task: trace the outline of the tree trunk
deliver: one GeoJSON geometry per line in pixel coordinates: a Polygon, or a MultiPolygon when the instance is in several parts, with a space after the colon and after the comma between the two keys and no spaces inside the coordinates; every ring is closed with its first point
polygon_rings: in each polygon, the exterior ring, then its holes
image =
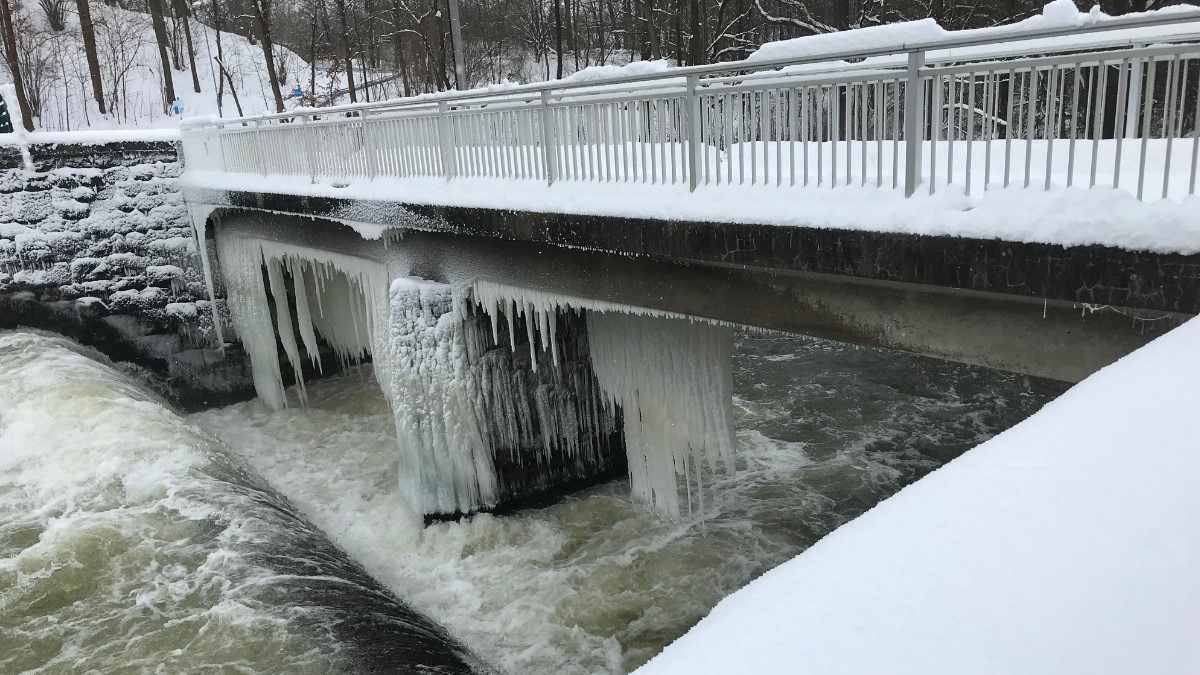
{"type": "Polygon", "coordinates": [[[89,0],[76,0],[79,19],[86,57],[88,64],[93,93],[100,114],[106,114],[102,80],[93,24],[90,13],[89,0]]]}
{"type": "Polygon", "coordinates": [[[164,109],[169,111],[171,105],[176,99],[173,81],[172,68],[169,52],[168,38],[161,4],[161,0],[148,0],[149,7],[163,72],[165,102],[164,109]]]}
{"type": "Polygon", "coordinates": [[[561,0],[554,0],[554,12],[555,30],[556,52],[557,63],[556,74],[556,79],[562,79],[564,75],[562,59],[563,55],[563,26],[561,6],[561,0]]]}
{"type": "Polygon", "coordinates": [[[401,25],[402,12],[400,0],[393,0],[393,34],[395,67],[399,71],[404,89],[403,96],[410,96],[413,92],[412,85],[410,81],[405,52],[405,47],[401,25]]]}
{"type": "Polygon", "coordinates": [[[23,127],[28,131],[33,131],[32,114],[21,75],[11,8],[9,4],[10,0],[0,0],[0,28],[4,31],[5,57],[11,73],[16,94],[17,102],[20,109],[23,127]]]}
{"type": "MultiPolygon", "coordinates": [[[[181,22],[185,37],[190,69],[192,76],[194,92],[201,93],[201,87],[198,74],[198,70],[196,66],[195,53],[189,19],[190,9],[185,0],[175,0],[175,11],[177,20],[181,22]]],[[[82,4],[85,0],[79,0],[82,4]]]]}
{"type": "Polygon", "coordinates": [[[271,0],[255,0],[252,4],[259,26],[261,38],[260,42],[265,59],[269,83],[273,96],[277,112],[284,112],[284,106],[280,84],[273,57],[273,41],[271,33],[271,0]]]}
{"type": "Polygon", "coordinates": [[[357,94],[355,89],[353,60],[345,0],[336,0],[336,4],[342,31],[342,38],[347,77],[347,84],[349,91],[349,98],[351,103],[357,103],[357,94]]]}

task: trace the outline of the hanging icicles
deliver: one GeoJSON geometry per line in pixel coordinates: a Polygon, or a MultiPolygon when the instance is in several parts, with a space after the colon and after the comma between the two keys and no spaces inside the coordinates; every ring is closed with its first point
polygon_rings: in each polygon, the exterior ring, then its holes
{"type": "Polygon", "coordinates": [[[391,284],[387,388],[394,413],[400,451],[399,474],[401,490],[418,514],[467,513],[496,504],[498,487],[491,449],[483,433],[480,381],[473,375],[463,323],[454,313],[450,286],[414,279],[397,279],[391,284]]]}
{"type": "Polygon", "coordinates": [[[701,474],[706,469],[713,472],[720,464],[730,473],[734,471],[731,368],[732,330],[697,321],[594,311],[588,313],[588,329],[593,369],[602,387],[624,411],[624,429],[633,497],[668,518],[680,518],[677,477],[694,476],[702,500],[701,474]]]}
{"type": "MultiPolygon", "coordinates": [[[[682,476],[687,487],[690,508],[692,478],[701,487],[703,469],[714,470],[720,465],[733,472],[732,378],[731,373],[732,331],[729,327],[669,313],[524,289],[484,280],[473,283],[470,297],[489,314],[494,339],[499,342],[500,315],[504,315],[512,341],[514,320],[526,322],[531,357],[535,362],[551,345],[549,360],[557,365],[555,330],[560,315],[585,312],[591,369],[608,399],[598,407],[600,417],[611,424],[618,406],[624,413],[624,430],[633,497],[668,518],[680,518],[678,477],[682,476]]],[[[703,490],[696,490],[697,498],[703,500],[703,490]]]]}
{"type": "Polygon", "coordinates": [[[279,362],[276,335],[294,374],[301,404],[307,399],[303,383],[301,344],[308,359],[320,369],[317,333],[321,335],[344,367],[361,361],[372,352],[372,345],[381,328],[386,331],[387,309],[386,289],[388,274],[385,266],[360,258],[249,237],[226,231],[217,240],[234,325],[250,357],[256,391],[271,409],[282,409],[288,404],[279,362]],[[265,264],[267,281],[262,278],[265,264]]]}

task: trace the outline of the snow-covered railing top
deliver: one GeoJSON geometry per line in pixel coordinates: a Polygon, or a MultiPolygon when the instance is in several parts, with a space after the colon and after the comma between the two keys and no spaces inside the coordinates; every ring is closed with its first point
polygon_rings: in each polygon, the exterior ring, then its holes
{"type": "Polygon", "coordinates": [[[184,149],[189,169],[344,180],[359,177],[479,177],[557,181],[631,181],[699,186],[733,183],[829,187],[857,185],[936,191],[942,183],[970,193],[998,186],[1106,186],[1134,189],[1140,199],[1194,195],[1200,139],[1200,8],[1182,6],[1122,17],[1077,12],[1070,0],[1055,0],[1041,14],[1011,26],[948,33],[929,20],[770,43],[744,61],[674,69],[656,61],[584,70],[565,80],[528,85],[510,85],[252,117],[184,120],[184,149]]]}

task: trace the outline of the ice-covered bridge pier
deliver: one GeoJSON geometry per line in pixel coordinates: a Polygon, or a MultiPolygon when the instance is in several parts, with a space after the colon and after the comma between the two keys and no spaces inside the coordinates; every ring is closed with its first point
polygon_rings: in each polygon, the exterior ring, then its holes
{"type": "Polygon", "coordinates": [[[678,491],[732,461],[728,358],[731,324],[787,330],[1074,382],[1200,311],[1200,199],[1195,195],[1200,154],[1200,15],[1193,8],[1108,19],[1056,1],[1043,14],[1011,27],[954,33],[920,22],[767,45],[748,61],[668,70],[646,64],[571,80],[230,120],[196,120],[184,126],[185,192],[218,285],[225,284],[234,326],[253,357],[257,391],[272,406],[287,405],[284,386],[334,362],[370,358],[397,417],[403,487],[418,513],[445,514],[486,508],[577,481],[629,470],[636,496],[669,516],[680,513],[678,491]]]}

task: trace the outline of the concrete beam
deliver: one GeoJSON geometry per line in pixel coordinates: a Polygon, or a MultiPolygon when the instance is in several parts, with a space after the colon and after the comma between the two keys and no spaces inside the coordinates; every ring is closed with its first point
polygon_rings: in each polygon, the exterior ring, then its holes
{"type": "Polygon", "coordinates": [[[1114,307],[1102,307],[1010,294],[981,292],[938,286],[860,278],[846,275],[662,260],[459,234],[412,232],[385,247],[382,242],[364,240],[347,227],[327,221],[243,212],[226,215],[222,227],[234,227],[260,236],[367,257],[387,263],[395,276],[414,275],[462,286],[484,279],[535,290],[678,313],[754,327],[800,333],[862,345],[900,350],[954,361],[1066,381],[1077,381],[1182,322],[1188,315],[1114,307]]]}

